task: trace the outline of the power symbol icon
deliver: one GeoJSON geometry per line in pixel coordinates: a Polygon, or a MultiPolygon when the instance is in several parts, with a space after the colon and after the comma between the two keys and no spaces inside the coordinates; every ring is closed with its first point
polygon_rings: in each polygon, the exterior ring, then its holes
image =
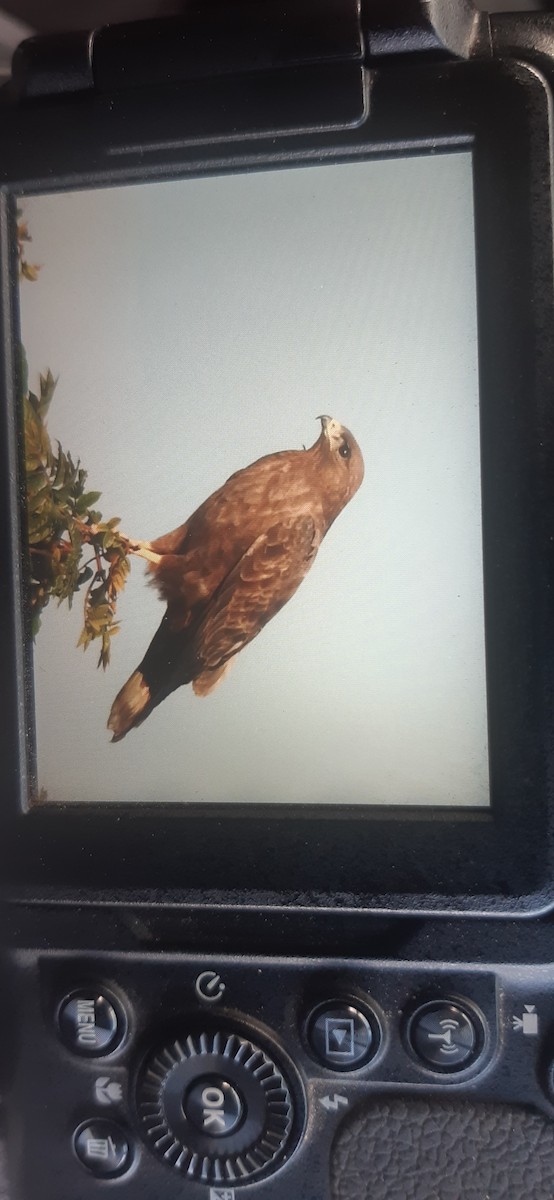
{"type": "Polygon", "coordinates": [[[195,982],[195,991],[199,1000],[206,1003],[217,1003],[222,997],[225,991],[225,985],[218,974],[213,971],[203,971],[197,978],[195,982]]]}

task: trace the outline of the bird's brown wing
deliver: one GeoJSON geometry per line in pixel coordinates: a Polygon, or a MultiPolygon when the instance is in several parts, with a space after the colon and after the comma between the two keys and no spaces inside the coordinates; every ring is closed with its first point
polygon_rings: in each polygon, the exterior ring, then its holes
{"type": "Polygon", "coordinates": [[[313,517],[304,513],[275,524],[266,533],[255,540],[221,585],[209,606],[196,635],[195,648],[199,670],[193,685],[198,694],[206,694],[221,679],[224,665],[249,643],[294,594],[314,560],[321,538],[313,517]]]}
{"type": "Polygon", "coordinates": [[[289,513],[305,511],[313,496],[315,483],[312,472],[306,469],[304,452],[284,451],[261,459],[231,476],[221,488],[206,499],[181,527],[149,543],[150,548],[161,556],[160,562],[149,566],[152,579],[169,608],[172,626],[179,627],[187,623],[187,612],[209,605],[227,576],[254,542],[269,526],[272,521],[284,520],[289,513]]]}

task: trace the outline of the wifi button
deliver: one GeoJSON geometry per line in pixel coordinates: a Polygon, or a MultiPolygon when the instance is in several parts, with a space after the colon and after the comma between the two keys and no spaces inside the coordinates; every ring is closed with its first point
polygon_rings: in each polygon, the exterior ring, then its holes
{"type": "Polygon", "coordinates": [[[434,1001],[419,1008],[413,1013],[408,1026],[408,1039],[413,1050],[419,1059],[427,1066],[442,1072],[453,1072],[465,1069],[476,1056],[480,1049],[482,1038],[476,1020],[469,1012],[456,1004],[446,1001],[434,1001]]]}

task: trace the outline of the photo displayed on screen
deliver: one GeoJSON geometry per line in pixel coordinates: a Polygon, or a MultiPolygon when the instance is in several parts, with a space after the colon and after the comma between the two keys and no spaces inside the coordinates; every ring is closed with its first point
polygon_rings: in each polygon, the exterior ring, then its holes
{"type": "Polygon", "coordinates": [[[475,260],[471,153],[290,168],[21,198],[18,210],[23,425],[27,496],[27,599],[33,627],[35,802],[124,802],[480,806],[489,804],[484,634],[475,260]]]}

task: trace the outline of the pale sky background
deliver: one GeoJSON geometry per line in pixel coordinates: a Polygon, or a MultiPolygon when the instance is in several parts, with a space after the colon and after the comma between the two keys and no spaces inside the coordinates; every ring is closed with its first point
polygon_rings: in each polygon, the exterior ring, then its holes
{"type": "Polygon", "coordinates": [[[47,608],[35,648],[39,784],[57,801],[235,801],[482,805],[488,803],[472,170],[469,152],[428,157],[299,168],[25,199],[24,208],[33,239],[28,258],[43,265],[38,282],[21,284],[21,320],[32,380],[48,366],[60,379],[49,414],[49,434],[83,462],[105,518],[117,515],[126,534],[149,539],[176,527],[234,471],[267,453],[312,444],[319,432],[316,414],[327,412],[353,430],[365,456],[366,476],[362,488],[333,526],[299,592],[238,658],[218,691],[199,700],[188,686],[177,691],[121,743],[112,745],[105,725],[114,695],[141,659],[163,613],[162,604],[144,579],[144,564],[136,559],[118,610],[122,625],[106,674],[96,669],[97,648],[76,649],[83,606],[47,608]]]}

